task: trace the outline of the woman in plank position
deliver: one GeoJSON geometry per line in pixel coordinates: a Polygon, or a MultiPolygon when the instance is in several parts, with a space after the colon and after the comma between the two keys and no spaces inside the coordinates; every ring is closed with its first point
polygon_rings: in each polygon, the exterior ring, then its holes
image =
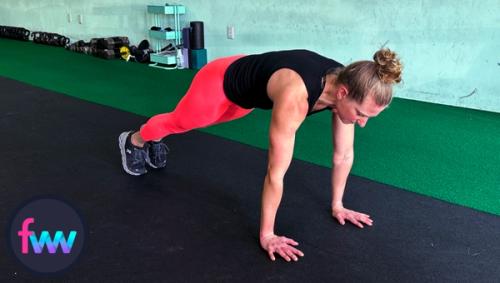
{"type": "Polygon", "coordinates": [[[290,238],[276,235],[274,229],[276,215],[283,193],[283,179],[292,159],[296,132],[307,116],[325,110],[332,111],[333,153],[331,213],[343,225],[348,221],[362,228],[373,223],[369,215],[344,208],[342,201],[348,175],[352,167],[354,155],[353,148],[355,123],[364,128],[369,118],[376,116],[388,106],[392,98],[392,86],[401,81],[402,66],[395,52],[388,49],[381,49],[374,54],[373,61],[357,61],[345,67],[340,63],[307,50],[294,50],[271,52],[255,55],[226,57],[212,61],[201,69],[195,76],[188,91],[172,112],[153,116],[137,131],[123,132],[119,138],[123,169],[131,175],[141,175],[147,172],[146,165],[155,168],[163,168],[166,164],[167,146],[160,140],[167,136],[238,119],[250,113],[254,108],[271,109],[272,113],[269,135],[269,146],[268,167],[263,186],[260,231],[260,245],[274,261],[276,253],[287,261],[296,260],[304,254],[296,247],[298,243],[290,238]]]}

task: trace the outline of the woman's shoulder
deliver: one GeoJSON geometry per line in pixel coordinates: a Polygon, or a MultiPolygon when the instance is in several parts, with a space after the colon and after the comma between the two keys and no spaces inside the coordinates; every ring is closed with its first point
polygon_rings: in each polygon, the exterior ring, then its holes
{"type": "Polygon", "coordinates": [[[267,86],[267,90],[269,97],[275,105],[276,103],[283,104],[292,104],[297,106],[301,113],[303,109],[307,114],[308,106],[308,100],[307,102],[308,95],[306,87],[301,77],[298,73],[290,69],[284,68],[276,71],[271,77],[269,81],[267,86]]]}
{"type": "Polygon", "coordinates": [[[307,90],[304,82],[301,76],[294,70],[287,68],[282,68],[275,71],[271,76],[268,82],[267,89],[268,93],[270,96],[276,93],[299,93],[304,92],[307,96],[307,90]]]}

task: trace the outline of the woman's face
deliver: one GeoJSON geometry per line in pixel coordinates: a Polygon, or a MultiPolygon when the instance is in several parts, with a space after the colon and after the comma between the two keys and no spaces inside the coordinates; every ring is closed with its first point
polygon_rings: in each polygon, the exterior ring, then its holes
{"type": "Polygon", "coordinates": [[[369,118],[377,116],[381,112],[387,107],[385,106],[380,106],[376,104],[374,100],[372,95],[367,95],[361,104],[351,99],[346,95],[336,101],[336,106],[333,110],[339,117],[342,122],[346,124],[353,124],[357,123],[361,127],[365,126],[369,118]]]}

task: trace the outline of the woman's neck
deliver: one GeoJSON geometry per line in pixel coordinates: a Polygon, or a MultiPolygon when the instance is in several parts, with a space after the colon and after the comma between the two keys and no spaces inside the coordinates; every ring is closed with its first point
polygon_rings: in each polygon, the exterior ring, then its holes
{"type": "Polygon", "coordinates": [[[325,87],[324,85],[323,91],[318,99],[318,102],[324,107],[328,107],[332,108],[334,107],[336,102],[336,98],[335,93],[337,92],[336,77],[335,75],[331,74],[329,75],[328,75],[324,78],[325,82],[325,87]]]}

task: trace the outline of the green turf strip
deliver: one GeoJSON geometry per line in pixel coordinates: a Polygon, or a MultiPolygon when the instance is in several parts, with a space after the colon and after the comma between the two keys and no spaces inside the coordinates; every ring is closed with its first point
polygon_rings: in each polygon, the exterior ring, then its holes
{"type": "MultiPolygon", "coordinates": [[[[376,118],[369,121],[366,129],[357,128],[355,145],[356,157],[352,173],[360,176],[465,206],[500,215],[500,114],[399,99],[395,99],[389,108],[376,118]]],[[[65,94],[146,116],[170,111],[186,90],[195,72],[191,70],[168,71],[118,60],[105,60],[86,55],[70,52],[60,48],[4,39],[0,39],[0,49],[2,56],[0,63],[0,75],[65,94]]],[[[297,136],[295,157],[313,163],[331,167],[331,143],[330,114],[324,112],[307,118],[297,136]]],[[[233,122],[208,128],[203,131],[262,148],[267,148],[267,136],[270,111],[255,110],[250,116],[233,122]]]]}

